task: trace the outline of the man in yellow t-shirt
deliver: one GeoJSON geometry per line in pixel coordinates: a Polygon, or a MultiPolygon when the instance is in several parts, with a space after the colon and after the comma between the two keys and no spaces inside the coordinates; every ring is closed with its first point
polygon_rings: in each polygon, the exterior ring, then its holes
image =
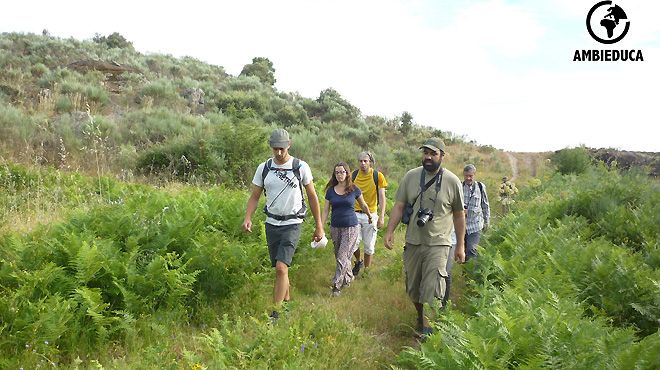
{"type": "Polygon", "coordinates": [[[352,271],[354,276],[358,275],[362,267],[366,269],[371,265],[372,257],[375,252],[375,246],[377,235],[377,230],[383,227],[384,223],[384,216],[386,207],[385,190],[388,184],[382,172],[377,171],[373,168],[374,162],[373,154],[366,151],[360,153],[358,157],[359,169],[353,173],[353,183],[359,187],[368,206],[373,222],[369,224],[368,215],[364,214],[359,204],[356,202],[355,207],[355,211],[357,215],[360,230],[356,244],[354,254],[356,261],[352,271]],[[360,242],[362,241],[364,245],[364,262],[360,257],[360,242]]]}

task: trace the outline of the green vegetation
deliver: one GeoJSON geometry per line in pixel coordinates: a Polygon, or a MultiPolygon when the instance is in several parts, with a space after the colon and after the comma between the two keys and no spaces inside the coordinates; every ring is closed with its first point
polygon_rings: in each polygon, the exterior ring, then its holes
{"type": "Polygon", "coordinates": [[[462,312],[452,311],[436,324],[439,333],[417,350],[410,349],[399,355],[399,364],[404,367],[493,368],[607,368],[651,369],[660,361],[660,340],[657,320],[660,315],[658,221],[660,193],[658,187],[642,175],[626,174],[590,167],[580,176],[555,174],[544,182],[523,192],[512,213],[498,223],[484,241],[478,266],[467,265],[471,284],[462,312]]]}
{"type": "Polygon", "coordinates": [[[577,147],[573,148],[569,148],[558,151],[551,158],[556,165],[558,171],[563,174],[583,174],[589,167],[591,160],[589,153],[585,147],[577,147]]]}
{"type": "MultiPolygon", "coordinates": [[[[293,153],[322,171],[330,168],[339,159],[346,160],[356,168],[355,154],[364,149],[373,150],[391,178],[398,179],[419,160],[410,150],[430,135],[443,136],[450,145],[448,165],[461,169],[463,159],[450,153],[472,147],[451,133],[412,124],[412,116],[405,111],[400,118],[362,117],[360,110],[331,88],[325,89],[314,99],[275,90],[275,68],[269,58],[255,57],[237,77],[227,75],[221,67],[209,65],[191,58],[176,59],[170,56],[139,54],[119,33],[106,36],[96,35],[92,41],[81,41],[44,36],[3,33],[0,37],[0,66],[5,71],[0,78],[0,152],[3,157],[19,163],[34,163],[34,157],[40,157],[39,164],[82,171],[88,174],[121,172],[149,176],[156,173],[161,180],[238,184],[249,184],[253,174],[246,170],[253,164],[242,160],[253,152],[256,160],[261,158],[263,145],[247,153],[235,152],[251,147],[258,135],[264,138],[273,127],[285,127],[293,133],[293,153]],[[233,130],[230,143],[222,134],[229,127],[250,127],[250,130],[233,130]],[[66,151],[66,163],[62,163],[63,151],[66,151]]],[[[491,152],[480,157],[494,165],[499,160],[491,152]]]]}

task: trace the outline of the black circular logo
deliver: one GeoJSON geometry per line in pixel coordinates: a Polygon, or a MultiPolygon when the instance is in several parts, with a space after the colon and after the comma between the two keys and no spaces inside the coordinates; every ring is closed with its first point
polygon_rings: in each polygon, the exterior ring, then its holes
{"type": "Polygon", "coordinates": [[[588,13],[586,20],[587,29],[590,35],[597,41],[604,44],[612,44],[617,42],[624,38],[629,31],[630,23],[624,10],[618,5],[613,5],[611,0],[597,2],[588,13]],[[592,27],[592,21],[597,23],[592,27]],[[598,32],[593,31],[598,29],[598,32]]]}

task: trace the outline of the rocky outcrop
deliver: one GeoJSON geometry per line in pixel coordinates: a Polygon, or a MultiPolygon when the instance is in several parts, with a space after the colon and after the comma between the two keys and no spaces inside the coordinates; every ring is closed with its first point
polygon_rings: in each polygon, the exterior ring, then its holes
{"type": "Polygon", "coordinates": [[[81,60],[73,62],[67,65],[68,68],[73,69],[77,71],[83,72],[91,70],[95,70],[111,75],[116,76],[126,72],[139,72],[137,69],[129,66],[124,66],[114,61],[107,62],[96,60],[89,59],[85,60],[81,60]]]}
{"type": "Polygon", "coordinates": [[[121,74],[128,73],[141,73],[138,69],[129,66],[125,66],[113,61],[108,62],[104,61],[89,59],[72,62],[66,67],[83,73],[92,70],[98,71],[105,74],[106,78],[105,84],[107,89],[111,92],[116,93],[121,93],[125,81],[121,74]]]}
{"type": "Polygon", "coordinates": [[[188,107],[190,108],[192,114],[202,114],[204,111],[204,100],[205,92],[200,88],[186,88],[181,92],[181,96],[186,99],[188,107]]]}
{"type": "Polygon", "coordinates": [[[617,169],[626,170],[637,167],[647,170],[649,175],[655,177],[660,176],[660,153],[652,152],[644,152],[622,151],[609,148],[602,148],[598,149],[589,149],[592,156],[596,159],[605,163],[606,165],[611,166],[616,164],[617,169]]]}

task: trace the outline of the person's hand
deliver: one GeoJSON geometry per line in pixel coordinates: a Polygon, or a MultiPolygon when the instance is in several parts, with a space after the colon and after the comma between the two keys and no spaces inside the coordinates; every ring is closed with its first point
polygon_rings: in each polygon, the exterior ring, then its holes
{"type": "Polygon", "coordinates": [[[371,224],[373,223],[373,220],[371,216],[369,214],[368,219],[368,223],[371,224]]]}
{"type": "Polygon", "coordinates": [[[391,250],[393,246],[394,242],[394,234],[389,232],[385,234],[384,240],[384,244],[386,248],[391,250]]]}
{"type": "Polygon", "coordinates": [[[323,228],[322,227],[320,228],[317,227],[315,230],[314,234],[313,239],[315,242],[319,242],[325,235],[325,232],[323,228]]]}
{"type": "Polygon", "coordinates": [[[251,232],[252,224],[252,223],[251,219],[247,219],[243,221],[242,227],[245,232],[251,232]]]}
{"type": "Polygon", "coordinates": [[[379,217],[378,221],[377,222],[377,229],[379,229],[383,228],[384,224],[384,217],[379,217]]]}
{"type": "Polygon", "coordinates": [[[464,263],[465,261],[465,250],[464,246],[460,247],[457,245],[454,258],[455,262],[460,263],[464,263]]]}

